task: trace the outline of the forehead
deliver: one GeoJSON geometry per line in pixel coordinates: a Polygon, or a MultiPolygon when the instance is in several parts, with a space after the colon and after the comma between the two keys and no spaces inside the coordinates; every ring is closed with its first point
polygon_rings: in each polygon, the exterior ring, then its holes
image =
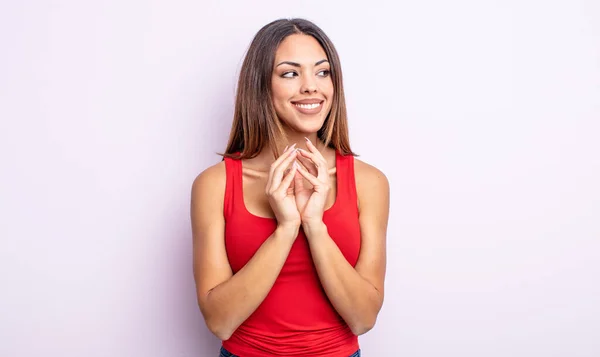
{"type": "Polygon", "coordinates": [[[293,34],[284,39],[279,46],[275,55],[275,60],[277,63],[281,61],[293,61],[302,64],[309,63],[313,64],[322,59],[327,59],[326,53],[317,40],[312,36],[300,34],[293,34]]]}

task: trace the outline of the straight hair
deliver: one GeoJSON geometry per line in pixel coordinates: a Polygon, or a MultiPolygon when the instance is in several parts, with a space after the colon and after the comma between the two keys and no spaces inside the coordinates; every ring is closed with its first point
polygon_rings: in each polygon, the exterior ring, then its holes
{"type": "Polygon", "coordinates": [[[276,158],[280,155],[277,148],[287,141],[286,135],[281,122],[278,118],[272,100],[271,81],[276,51],[283,40],[292,34],[301,34],[311,36],[317,40],[324,50],[330,65],[330,70],[334,91],[331,108],[317,136],[325,145],[338,151],[343,155],[356,155],[350,148],[346,108],[341,66],[338,54],[332,42],[318,26],[306,19],[279,19],[266,25],[257,32],[248,49],[241,68],[237,88],[233,121],[227,146],[223,156],[238,159],[255,158],[267,145],[276,158]]]}

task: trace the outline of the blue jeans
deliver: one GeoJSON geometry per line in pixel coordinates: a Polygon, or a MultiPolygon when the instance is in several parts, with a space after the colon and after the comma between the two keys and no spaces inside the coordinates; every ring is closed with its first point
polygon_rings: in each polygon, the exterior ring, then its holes
{"type": "MultiPolygon", "coordinates": [[[[236,355],[235,355],[228,351],[223,347],[221,347],[220,353],[219,357],[240,357],[236,355]]],[[[361,351],[360,349],[350,356],[348,357],[361,357],[361,351]]]]}

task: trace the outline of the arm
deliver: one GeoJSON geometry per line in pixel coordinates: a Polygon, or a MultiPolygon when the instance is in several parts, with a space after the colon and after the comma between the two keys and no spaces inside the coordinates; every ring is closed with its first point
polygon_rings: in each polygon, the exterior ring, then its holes
{"type": "MultiPolygon", "coordinates": [[[[209,330],[222,340],[228,340],[233,333],[258,307],[265,298],[272,287],[288,255],[299,229],[299,222],[295,224],[281,221],[274,233],[264,242],[247,264],[234,275],[229,264],[225,249],[224,234],[223,200],[226,180],[224,163],[219,163],[200,174],[193,183],[191,198],[191,215],[193,239],[193,269],[199,306],[209,330]]],[[[281,187],[287,182],[284,178],[281,187]]]]}
{"type": "Polygon", "coordinates": [[[322,221],[314,223],[308,222],[303,222],[303,227],[308,239],[312,255],[320,280],[329,299],[337,311],[350,327],[354,334],[359,335],[367,332],[374,326],[378,313],[382,307],[384,295],[384,282],[386,259],[386,236],[389,207],[389,185],[387,179],[380,171],[373,167],[356,160],[356,180],[359,201],[361,236],[361,246],[359,258],[355,268],[350,265],[328,233],[327,228],[322,221]]]}

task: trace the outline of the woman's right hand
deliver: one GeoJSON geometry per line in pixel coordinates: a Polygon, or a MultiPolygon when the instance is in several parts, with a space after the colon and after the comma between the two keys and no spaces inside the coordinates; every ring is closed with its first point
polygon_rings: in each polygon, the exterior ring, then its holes
{"type": "Polygon", "coordinates": [[[268,180],[266,186],[266,194],[279,226],[289,227],[291,229],[298,229],[301,224],[301,217],[296,205],[293,189],[293,180],[297,170],[295,164],[286,175],[285,170],[290,166],[297,156],[297,152],[294,144],[289,148],[271,165],[268,180]]]}

